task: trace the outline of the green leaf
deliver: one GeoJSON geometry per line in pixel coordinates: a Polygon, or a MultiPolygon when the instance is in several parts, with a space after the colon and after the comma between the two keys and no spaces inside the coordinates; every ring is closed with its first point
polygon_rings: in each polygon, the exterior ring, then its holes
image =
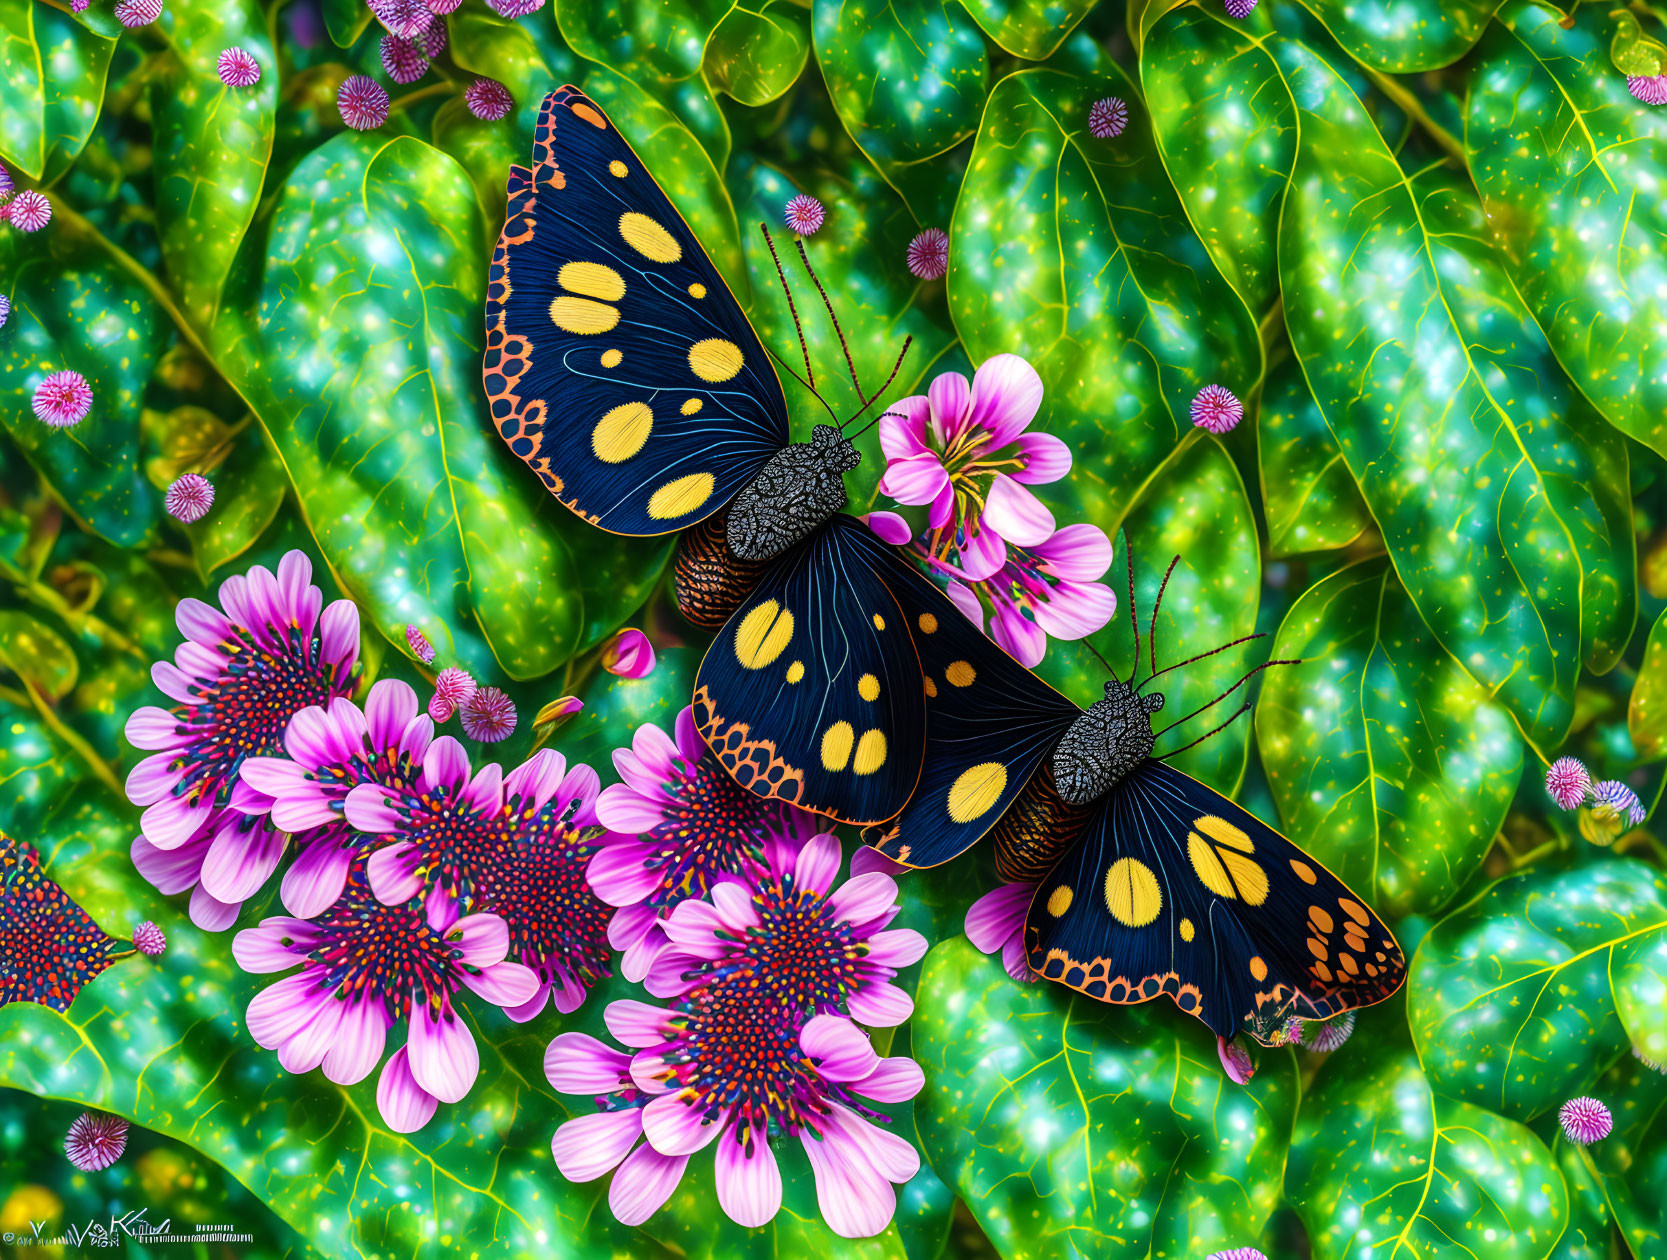
{"type": "Polygon", "coordinates": [[[0,609],[0,667],[18,676],[50,701],[56,702],[74,690],[79,674],[79,664],[73,649],[55,631],[28,613],[12,609],[0,609]]]}
{"type": "Polygon", "coordinates": [[[1347,567],[1317,583],[1291,606],[1271,648],[1273,658],[1302,662],[1268,671],[1256,713],[1258,750],[1288,835],[1391,918],[1432,911],[1444,904],[1485,858],[1520,781],[1525,749],[1510,716],[1436,643],[1383,557],[1347,567]]]}
{"type": "Polygon", "coordinates": [[[1601,1183],[1601,1190],[1635,1260],[1663,1260],[1667,1255],[1667,1223],[1663,1222],[1661,1206],[1667,1197],[1667,1078],[1628,1055],[1622,1058],[1599,1082],[1597,1093],[1611,1110],[1615,1128],[1609,1137],[1572,1155],[1601,1183]]]}
{"type": "Polygon", "coordinates": [[[1348,547],[1374,524],[1324,415],[1294,358],[1287,358],[1270,372],[1257,413],[1257,438],[1263,500],[1271,555],[1284,556],[1348,547]]]}
{"type": "Polygon", "coordinates": [[[980,30],[962,7],[939,0],[815,0],[812,9],[816,59],[838,118],[857,145],[895,188],[912,187],[918,177],[942,179],[937,167],[925,167],[975,132],[989,86],[989,62],[980,30]]]}
{"type": "Polygon", "coordinates": [[[1667,751],[1667,612],[1655,621],[1649,633],[1628,706],[1627,727],[1637,757],[1646,762],[1660,759],[1667,751]]]}
{"type": "Polygon", "coordinates": [[[670,545],[663,540],[621,540],[592,530],[546,495],[489,430],[478,383],[485,249],[472,186],[455,161],[417,139],[343,134],[304,160],[273,211],[258,322],[223,319],[217,351],[222,362],[243,368],[239,387],[258,409],[331,569],[383,633],[399,645],[407,621],[424,624],[440,651],[479,674],[497,665],[512,678],[537,678],[601,638],[646,596],[670,545]]]}
{"type": "Polygon", "coordinates": [[[1534,743],[1555,748],[1570,725],[1579,660],[1601,672],[1615,661],[1636,615],[1624,445],[1562,376],[1537,326],[1520,304],[1487,244],[1480,209],[1462,186],[1437,168],[1409,180],[1346,82],[1308,46],[1278,38],[1272,45],[1298,106],[1301,141],[1282,217],[1279,254],[1287,327],[1320,407],[1379,526],[1402,581],[1441,644],[1506,705],[1534,743]]]}
{"type": "Polygon", "coordinates": [[[1191,425],[1189,403],[1202,387],[1216,381],[1244,397],[1260,374],[1257,332],[1242,302],[1218,274],[1187,222],[1156,153],[1144,106],[1121,70],[1105,60],[1097,77],[1039,69],[1009,75],[992,92],[955,212],[948,282],[950,308],[969,357],[975,364],[998,352],[1020,353],[1038,369],[1047,391],[1040,423],[1080,451],[1114,452],[1113,459],[1079,461],[1070,483],[1075,503],[1058,520],[1089,520],[1112,531],[1191,425]],[[1086,132],[1086,115],[1092,101],[1110,94],[1131,102],[1130,126],[1116,141],[1096,142],[1086,132]]]}
{"type": "MultiPolygon", "coordinates": [[[[1095,636],[1119,677],[1152,672],[1153,646],[1149,632],[1160,585],[1164,592],[1156,629],[1157,670],[1254,633],[1262,576],[1253,509],[1237,469],[1217,439],[1203,434],[1183,443],[1158,473],[1123,523],[1124,536],[1111,567],[1101,580],[1117,593],[1118,607],[1106,630],[1095,636]],[[1135,608],[1140,621],[1141,661],[1135,662],[1127,596],[1127,562],[1132,554],[1135,569],[1135,608]],[[1163,584],[1173,556],[1180,560],[1163,584]]],[[[1165,696],[1165,707],[1153,718],[1154,731],[1175,723],[1179,728],[1156,744],[1160,754],[1181,747],[1229,718],[1244,699],[1243,690],[1228,696],[1218,705],[1179,723],[1223,693],[1267,655],[1266,647],[1250,642],[1164,675],[1156,689],[1165,696]]],[[[1242,720],[1174,758],[1172,764],[1230,796],[1237,789],[1246,765],[1249,723],[1242,720]]],[[[1082,706],[1102,698],[1107,669],[1080,643],[1056,642],[1036,672],[1082,706]]]]}
{"type": "Polygon", "coordinates": [[[1473,65],[1465,132],[1473,177],[1512,279],[1543,328],[1559,360],[1611,423],[1661,454],[1667,454],[1667,344],[1654,331],[1667,318],[1667,207],[1653,191],[1667,175],[1667,117],[1634,99],[1605,58],[1603,5],[1573,10],[1573,28],[1564,29],[1555,10],[1518,0],[1503,6],[1473,65]]]}
{"type": "Polygon", "coordinates": [[[1636,16],[1624,10],[1610,12],[1615,21],[1615,28],[1610,44],[1610,59],[1615,68],[1628,76],[1655,76],[1667,61],[1667,48],[1645,35],[1636,16]]]}
{"type": "Polygon", "coordinates": [[[1667,1016],[1659,1002],[1667,969],[1667,878],[1633,859],[1608,859],[1563,870],[1530,871],[1496,883],[1432,929],[1416,953],[1408,986],[1408,1016],[1425,1070],[1439,1090],[1525,1121],[1586,1090],[1628,1046],[1628,1030],[1616,1010],[1619,1003],[1654,1045],[1667,1045],[1667,1016]],[[1639,1010],[1655,997],[1654,1012],[1639,1010]]]}
{"type": "Polygon", "coordinates": [[[703,66],[710,84],[747,106],[760,106],[780,97],[791,87],[803,71],[809,56],[810,38],[808,17],[793,0],[769,0],[755,12],[737,5],[721,21],[706,45],[703,66]]]}
{"type": "Polygon", "coordinates": [[[138,546],[155,538],[160,497],[143,477],[139,418],[143,392],[172,331],[149,292],[116,264],[91,231],[61,212],[46,229],[32,235],[7,230],[0,239],[0,271],[13,308],[0,342],[0,388],[11,400],[0,412],[0,423],[69,509],[91,529],[120,546],[138,546]],[[55,429],[36,419],[27,405],[36,388],[52,372],[68,369],[82,373],[94,395],[89,415],[71,429],[55,429]]]}
{"type": "Polygon", "coordinates": [[[1131,1008],[1102,1005],[1046,982],[1020,984],[961,937],[936,945],[925,961],[912,1025],[914,1054],[926,1071],[926,1087],[915,1103],[920,1134],[935,1171],[973,1207],[980,1225],[1004,1257],[1091,1254],[1103,1260],[1196,1256],[1256,1239],[1280,1199],[1280,1174],[1298,1090],[1289,1051],[1264,1053],[1252,1085],[1240,1088],[1224,1078],[1209,1031],[1162,1000],[1131,1008]]]}
{"type": "Polygon", "coordinates": [[[1369,68],[1399,74],[1438,69],[1460,60],[1481,38],[1501,0],[1408,0],[1396,5],[1356,5],[1347,0],[1303,0],[1350,55],[1369,68]]]}
{"type": "Polygon", "coordinates": [[[1389,1019],[1368,1012],[1348,1046],[1328,1058],[1298,1114],[1285,1181],[1286,1194],[1304,1221],[1316,1260],[1363,1260],[1396,1251],[1417,1257],[1467,1254],[1492,1260],[1543,1260],[1562,1234],[1568,1214],[1567,1192],[1550,1151],[1524,1125],[1439,1093],[1389,1019]]]}
{"type": "Polygon", "coordinates": [[[1590,1158],[1582,1148],[1559,1139],[1554,1142],[1553,1151],[1562,1173],[1568,1200],[1568,1224],[1548,1260],[1615,1260],[1611,1215],[1602,1184],[1590,1165],[1590,1158]]]}
{"type": "Polygon", "coordinates": [[[1082,19],[1094,8],[1095,0],[967,0],[965,8],[989,37],[1006,52],[1030,60],[1041,60],[1051,56],[1082,19]]]}
{"type": "Polygon", "coordinates": [[[101,111],[109,65],[117,40],[93,30],[56,9],[28,0],[0,0],[0,94],[4,94],[6,109],[0,117],[0,154],[34,180],[50,184],[72,164],[87,142],[101,111]]]}
{"type": "Polygon", "coordinates": [[[161,60],[150,82],[157,224],[167,274],[185,312],[202,331],[212,327],[221,290],[243,236],[255,214],[274,138],[278,90],[278,65],[260,7],[252,0],[218,0],[211,4],[166,7],[157,26],[174,54],[161,60]],[[250,88],[229,88],[218,79],[217,59],[223,50],[236,46],[251,54],[261,66],[261,79],[250,88]]]}
{"type": "Polygon", "coordinates": [[[332,42],[342,49],[351,48],[374,18],[369,8],[359,0],[320,0],[327,31],[332,42]]]}

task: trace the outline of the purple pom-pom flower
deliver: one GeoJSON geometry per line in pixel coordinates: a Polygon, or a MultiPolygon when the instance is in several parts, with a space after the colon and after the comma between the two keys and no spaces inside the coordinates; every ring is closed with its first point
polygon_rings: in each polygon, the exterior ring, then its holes
{"type": "Polygon", "coordinates": [[[1590,773],[1581,761],[1571,756],[1564,756],[1552,763],[1546,771],[1545,784],[1547,792],[1562,810],[1571,810],[1583,803],[1592,786],[1590,773]]]}
{"type": "Polygon", "coordinates": [[[214,501],[214,489],[207,477],[194,473],[186,473],[177,478],[167,490],[164,501],[165,508],[170,515],[183,523],[193,523],[203,518],[210,510],[214,501]]]}
{"type": "Polygon", "coordinates": [[[261,74],[259,63],[250,53],[239,47],[231,47],[222,51],[217,58],[217,72],[222,82],[228,87],[243,88],[252,86],[259,81],[261,74]]]}
{"type": "Polygon", "coordinates": [[[1120,135],[1126,127],[1128,119],[1128,108],[1123,100],[1115,96],[1098,99],[1091,107],[1088,118],[1089,133],[1096,139],[1109,139],[1120,135]]]}
{"type": "Polygon", "coordinates": [[[1559,1124],[1569,1141],[1584,1146],[1607,1137],[1613,1126],[1611,1114],[1607,1106],[1598,1100],[1587,1096],[1580,1096],[1567,1100],[1559,1110],[1559,1124]]]}
{"type": "Polygon", "coordinates": [[[1218,436],[1233,429],[1243,417],[1243,406],[1239,399],[1230,391],[1218,384],[1209,384],[1193,398],[1190,410],[1192,423],[1218,436]]]}
{"type": "Polygon", "coordinates": [[[387,121],[390,101],[386,90],[369,77],[362,75],[351,75],[343,82],[338,92],[337,103],[341,118],[348,127],[357,130],[368,130],[379,126],[387,121]]]}
{"type": "Polygon", "coordinates": [[[800,193],[789,200],[784,209],[784,219],[787,227],[798,235],[807,237],[815,234],[824,223],[825,211],[819,200],[807,194],[800,193]]]}

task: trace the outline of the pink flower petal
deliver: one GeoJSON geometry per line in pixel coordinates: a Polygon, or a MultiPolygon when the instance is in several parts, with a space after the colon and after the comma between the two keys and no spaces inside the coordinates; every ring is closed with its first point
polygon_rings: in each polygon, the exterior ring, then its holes
{"type": "Polygon", "coordinates": [[[677,1187],[688,1162],[688,1156],[664,1156],[645,1143],[628,1155],[615,1174],[609,1190],[609,1207],[618,1221],[629,1226],[642,1225],[663,1205],[677,1187]]]}
{"type": "Polygon", "coordinates": [[[336,1084],[351,1085],[363,1080],[376,1066],[384,1051],[387,1028],[386,1014],[380,1003],[373,1001],[344,1002],[348,1009],[339,1027],[336,1038],[323,1059],[324,1076],[336,1084]]]}
{"type": "Polygon", "coordinates": [[[283,878],[280,891],[283,904],[290,913],[301,918],[311,918],[329,908],[342,894],[354,852],[335,840],[325,839],[311,844],[302,850],[283,878]]]}
{"type": "Polygon", "coordinates": [[[366,873],[373,893],[386,905],[398,905],[410,900],[423,890],[423,880],[414,869],[420,857],[415,846],[406,841],[397,841],[371,854],[367,860],[366,873]]]}
{"type": "Polygon", "coordinates": [[[1037,886],[1034,882],[1020,881],[1002,884],[975,900],[967,911],[964,924],[965,934],[974,947],[987,955],[1000,950],[1007,940],[1021,929],[1037,886]]]}
{"type": "Polygon", "coordinates": [[[877,511],[869,513],[861,519],[883,541],[893,545],[905,545],[912,536],[911,530],[906,520],[898,514],[887,511],[877,511]]]}
{"type": "Polygon", "coordinates": [[[920,932],[910,929],[892,929],[876,933],[869,938],[869,962],[896,970],[912,964],[924,957],[930,944],[920,932]]]}
{"type": "Polygon", "coordinates": [[[755,1135],[750,1156],[738,1141],[734,1128],[729,1128],[720,1139],[715,1152],[715,1177],[719,1205],[732,1220],[745,1228],[759,1228],[773,1220],[782,1204],[782,1180],[777,1162],[763,1134],[755,1135]]]}
{"type": "Polygon", "coordinates": [[[446,1009],[436,1018],[426,1005],[422,993],[414,995],[408,1038],[411,1072],[418,1085],[441,1100],[454,1103],[466,1096],[479,1074],[479,1052],[472,1033],[456,1014],[446,1009]]]}
{"type": "Polygon", "coordinates": [[[614,675],[631,679],[640,679],[652,673],[656,663],[656,656],[651,642],[642,631],[634,628],[627,628],[618,632],[614,639],[603,651],[602,662],[605,669],[614,675]]]}
{"type": "Polygon", "coordinates": [[[985,361],[977,370],[972,384],[969,424],[989,432],[988,450],[996,450],[1008,444],[1029,426],[1040,407],[1044,391],[1040,376],[1027,361],[1015,354],[998,354],[985,361]]]}
{"type": "Polygon", "coordinates": [[[829,897],[828,902],[835,916],[860,926],[882,916],[897,903],[897,884],[889,876],[878,873],[870,873],[849,880],[829,897]]]}
{"type": "Polygon", "coordinates": [[[499,915],[488,913],[477,913],[458,919],[447,933],[447,939],[460,953],[460,961],[470,966],[484,968],[502,962],[509,952],[509,927],[499,915]]]}
{"type": "MultiPolygon", "coordinates": [[[[597,896],[610,905],[627,906],[642,902],[659,887],[659,873],[644,864],[653,851],[649,846],[627,842],[603,847],[591,859],[586,869],[586,879],[597,896]]],[[[604,790],[601,800],[606,801],[610,788],[604,790]]],[[[614,826],[604,814],[604,825],[614,826]]]]}
{"type": "Polygon", "coordinates": [[[817,1015],[806,1023],[799,1036],[801,1050],[817,1063],[820,1073],[829,1080],[844,1082],[860,1080],[870,1074],[878,1064],[878,1057],[868,1037],[848,1020],[834,1015],[817,1015]]]}
{"type": "Polygon", "coordinates": [[[642,1116],[645,1137],[654,1148],[665,1155],[688,1155],[700,1150],[712,1142],[722,1131],[730,1115],[730,1108],[721,1108],[717,1114],[709,1116],[703,1107],[683,1100],[681,1093],[667,1093],[653,1100],[643,1109],[642,1116]]]}
{"type": "Polygon", "coordinates": [[[903,504],[920,505],[931,503],[951,482],[936,454],[926,453],[889,462],[879,484],[879,492],[903,504]]]}
{"type": "Polygon", "coordinates": [[[327,993],[319,993],[317,971],[310,970],[281,978],[258,993],[250,1002],[246,1016],[246,1025],[251,1037],[264,1049],[275,1050],[303,1029],[311,1020],[322,1002],[332,1000],[327,993]]]}
{"type": "Polygon", "coordinates": [[[467,752],[455,738],[448,736],[441,736],[432,743],[424,759],[423,775],[426,786],[430,788],[445,787],[460,794],[469,783],[471,769],[467,752]]]}
{"type": "Polygon", "coordinates": [[[230,820],[221,826],[205,857],[201,873],[201,883],[215,899],[225,903],[239,903],[253,896],[265,883],[277,866],[287,848],[288,836],[267,824],[266,820],[251,820],[246,817],[229,816],[230,820]]]}
{"type": "Polygon", "coordinates": [[[410,1133],[421,1129],[432,1117],[437,1107],[437,1099],[417,1083],[410,1069],[408,1047],[401,1047],[386,1063],[380,1076],[376,1095],[379,1110],[387,1126],[397,1133],[410,1133]]]}
{"type": "Polygon", "coordinates": [[[552,1152],[558,1169],[569,1181],[580,1183],[591,1181],[614,1169],[627,1155],[642,1135],[641,1113],[635,1109],[582,1115],[560,1125],[552,1140],[552,1152]]]}
{"type": "Polygon", "coordinates": [[[992,483],[981,518],[986,527],[993,529],[1005,541],[1019,546],[1030,547],[1046,542],[1054,533],[1055,525],[1052,514],[1031,491],[1010,476],[997,474],[992,483]]]}
{"type": "Polygon", "coordinates": [[[940,449],[947,446],[971,426],[971,406],[974,388],[960,372],[947,372],[937,375],[929,386],[927,395],[930,407],[932,433],[940,449]]]}
{"type": "Polygon", "coordinates": [[[887,983],[862,985],[847,996],[847,1007],[852,1018],[870,1027],[894,1027],[906,1021],[914,1011],[913,999],[898,986],[887,983]]]}
{"type": "Polygon", "coordinates": [[[1081,639],[1103,628],[1115,613],[1117,605],[1115,593],[1106,584],[1063,582],[1054,588],[1051,597],[1038,603],[1033,611],[1036,625],[1053,638],[1072,640],[1081,639]]]}
{"type": "Polygon", "coordinates": [[[881,449],[888,462],[929,452],[925,440],[930,411],[929,401],[926,396],[917,395],[907,397],[888,407],[886,411],[897,415],[883,413],[878,423],[878,430],[881,449]]]}
{"type": "Polygon", "coordinates": [[[899,1103],[914,1098],[924,1086],[924,1074],[920,1065],[913,1059],[905,1056],[896,1056],[881,1059],[873,1071],[861,1080],[851,1083],[851,1088],[864,1097],[883,1103],[899,1103]]]}
{"type": "Polygon", "coordinates": [[[165,895],[173,895],[190,889],[198,882],[202,864],[213,838],[207,835],[173,850],[158,849],[141,835],[132,842],[130,855],[135,867],[144,878],[165,895]]]}
{"type": "Polygon", "coordinates": [[[317,1004],[313,1017],[308,1024],[280,1046],[277,1053],[279,1063],[288,1072],[299,1075],[307,1073],[320,1066],[334,1041],[345,1013],[345,1004],[328,994],[317,1004]]]}
{"type": "Polygon", "coordinates": [[[1023,433],[1012,442],[1012,448],[1023,463],[1023,469],[1011,474],[1014,480],[1027,484],[1043,484],[1055,482],[1067,475],[1072,465],[1072,456],[1069,446],[1061,439],[1050,433],[1023,433]]]}
{"type": "Polygon", "coordinates": [[[531,1000],[532,996],[541,989],[537,974],[526,966],[511,962],[500,962],[482,969],[478,974],[464,970],[460,978],[469,989],[488,1002],[505,1008],[518,1006],[531,1000]]]}
{"type": "Polygon", "coordinates": [[[372,834],[387,834],[399,831],[403,817],[392,805],[392,796],[388,789],[373,783],[364,783],[356,786],[349,792],[344,801],[344,815],[355,829],[372,834]]]}
{"type": "Polygon", "coordinates": [[[990,636],[994,642],[1026,668],[1033,669],[1041,663],[1046,651],[1046,634],[1038,625],[1026,619],[1010,606],[1003,605],[995,612],[990,629],[990,636]]]}
{"type": "Polygon", "coordinates": [[[824,832],[813,836],[798,855],[794,869],[795,887],[826,895],[838,873],[841,862],[841,851],[838,838],[834,834],[824,832]]]}
{"type": "Polygon", "coordinates": [[[577,1095],[596,1095],[616,1092],[628,1075],[630,1060],[628,1056],[586,1033],[566,1032],[557,1036],[547,1048],[544,1061],[545,1073],[552,1087],[561,1093],[577,1095]]]}
{"type": "Polygon", "coordinates": [[[835,1234],[849,1238],[870,1237],[883,1231],[890,1222],[895,1211],[896,1201],[892,1185],[865,1161],[848,1140],[843,1142],[831,1135],[842,1131],[836,1127],[819,1141],[807,1130],[801,1132],[800,1138],[814,1175],[819,1207],[824,1221],[835,1234]]]}
{"type": "Polygon", "coordinates": [[[661,1008],[630,999],[624,999],[610,1003],[604,1013],[604,1021],[610,1033],[623,1044],[636,1048],[647,1048],[660,1045],[666,1041],[667,1012],[661,1008]]]}
{"type": "Polygon", "coordinates": [[[232,949],[234,959],[242,970],[256,974],[272,973],[291,969],[303,962],[303,954],[282,945],[282,940],[297,929],[297,920],[278,917],[263,920],[259,926],[241,931],[234,937],[232,949]]]}
{"type": "Polygon", "coordinates": [[[1090,582],[1099,579],[1111,565],[1113,558],[1112,543],[1103,530],[1093,524],[1075,523],[1057,530],[1047,541],[1031,548],[1033,554],[1044,563],[1044,571],[1053,576],[1074,581],[1090,582]]]}
{"type": "MultiPolygon", "coordinates": [[[[167,710],[152,706],[145,706],[133,711],[123,729],[128,742],[138,749],[156,752],[173,750],[188,745],[194,739],[190,732],[181,732],[179,719],[167,710]]],[[[134,801],[135,805],[147,802],[134,801]]]]}
{"type": "Polygon", "coordinates": [[[951,603],[957,607],[967,619],[982,630],[984,623],[984,610],[975,593],[963,583],[951,580],[946,587],[946,593],[951,603]]]}
{"type": "Polygon", "coordinates": [[[225,930],[235,924],[242,903],[227,903],[219,901],[199,884],[193,890],[188,909],[188,913],[193,924],[205,931],[216,932],[225,930]]]}
{"type": "Polygon", "coordinates": [[[956,556],[960,570],[970,582],[983,582],[997,574],[1006,562],[1007,555],[1006,546],[1001,534],[981,514],[964,521],[964,538],[958,543],[956,556]]]}

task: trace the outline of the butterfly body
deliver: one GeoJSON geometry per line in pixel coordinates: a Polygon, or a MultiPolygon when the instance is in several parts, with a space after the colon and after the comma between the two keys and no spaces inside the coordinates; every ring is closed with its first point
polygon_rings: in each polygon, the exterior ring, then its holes
{"type": "Polygon", "coordinates": [[[728,509],[725,537],[732,554],[741,561],[765,561],[778,556],[825,524],[848,503],[843,474],[858,467],[861,458],[853,443],[832,426],[818,424],[810,442],[789,444],[770,458],[758,475],[737,494],[728,509]]]}
{"type": "Polygon", "coordinates": [[[1105,795],[1151,754],[1155,745],[1149,716],[1163,708],[1164,698],[1160,692],[1143,697],[1121,680],[1111,679],[1104,684],[1104,698],[1090,706],[1064,733],[1052,755],[1052,770],[1059,795],[1068,804],[1087,805],[1105,795]]]}

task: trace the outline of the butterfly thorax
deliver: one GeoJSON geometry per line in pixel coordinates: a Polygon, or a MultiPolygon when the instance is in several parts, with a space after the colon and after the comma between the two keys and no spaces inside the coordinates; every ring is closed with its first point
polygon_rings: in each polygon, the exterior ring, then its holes
{"type": "Polygon", "coordinates": [[[1052,767],[1058,794],[1068,804],[1084,805],[1099,799],[1149,757],[1155,744],[1149,716],[1163,707],[1163,694],[1138,695],[1128,684],[1114,678],[1105,683],[1104,696],[1073,722],[1053,752],[1052,767]]]}
{"type": "Polygon", "coordinates": [[[843,474],[857,467],[861,459],[852,442],[831,425],[816,425],[810,442],[789,444],[770,458],[756,478],[739,492],[729,506],[725,537],[734,556],[745,561],[764,561],[779,555],[811,534],[847,504],[843,474]]]}

